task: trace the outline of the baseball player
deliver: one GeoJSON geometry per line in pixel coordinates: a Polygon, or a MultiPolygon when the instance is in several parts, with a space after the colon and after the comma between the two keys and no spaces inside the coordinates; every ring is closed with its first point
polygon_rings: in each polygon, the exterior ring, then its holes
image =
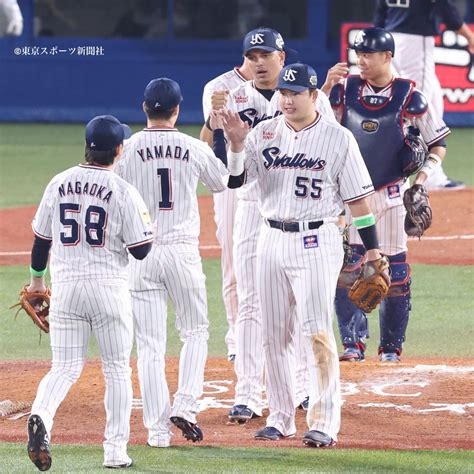
{"type": "MultiPolygon", "coordinates": [[[[377,0],[374,18],[374,25],[385,29],[391,33],[394,39],[397,53],[392,62],[397,75],[415,81],[416,85],[431,103],[434,111],[438,117],[442,118],[444,110],[443,99],[443,93],[435,71],[435,38],[439,33],[439,24],[441,19],[445,23],[447,28],[466,38],[469,51],[474,55],[474,34],[464,22],[453,0],[418,0],[414,1],[388,0],[377,0]]],[[[462,189],[466,186],[460,181],[454,181],[448,178],[440,165],[426,182],[426,187],[429,189],[448,190],[462,189]]]]}
{"type": "MultiPolygon", "coordinates": [[[[414,184],[421,184],[440,167],[446,152],[445,137],[451,132],[421,92],[416,89],[412,81],[394,77],[390,65],[396,51],[393,36],[384,29],[374,27],[361,30],[354,43],[360,75],[348,76],[340,83],[348,71],[346,63],[340,63],[331,68],[323,89],[331,90],[330,99],[339,122],[353,132],[370,173],[376,192],[369,200],[377,220],[377,230],[380,237],[381,251],[389,257],[392,276],[392,288],[380,307],[380,326],[381,336],[379,348],[380,360],[384,362],[399,362],[410,312],[410,268],[407,262],[407,236],[404,230],[404,220],[406,213],[403,203],[403,194],[410,187],[402,168],[410,164],[402,162],[401,155],[404,149],[405,137],[409,125],[415,126],[419,131],[430,152],[429,159],[417,175],[414,184]]],[[[336,293],[336,309],[341,337],[345,350],[340,359],[346,361],[360,361],[364,359],[365,340],[368,336],[366,315],[348,299],[348,287],[340,287],[336,293]]],[[[355,229],[352,225],[349,230],[349,238],[356,255],[363,255],[365,251],[355,229]]]]}
{"type": "MultiPolygon", "coordinates": [[[[254,182],[239,189],[234,227],[234,269],[236,277],[239,306],[236,327],[237,357],[235,363],[235,370],[237,378],[235,403],[229,412],[229,420],[243,422],[262,414],[262,391],[263,363],[261,325],[261,317],[257,292],[256,274],[257,240],[261,225],[261,219],[257,204],[257,183],[254,182]]],[[[240,117],[252,128],[262,121],[270,119],[281,114],[279,106],[279,92],[275,92],[278,76],[283,67],[285,59],[285,44],[281,34],[271,28],[260,28],[248,32],[243,41],[243,52],[255,80],[244,83],[230,92],[227,108],[239,113],[240,117]]],[[[296,331],[295,351],[296,383],[295,388],[297,405],[307,406],[307,370],[304,350],[299,342],[301,331],[296,331]]],[[[322,92],[318,97],[316,106],[319,111],[334,120],[333,114],[327,97],[322,92]]]]}
{"type": "MultiPolygon", "coordinates": [[[[182,98],[179,84],[167,77],[151,80],[144,92],[143,109],[147,118],[147,126],[128,140],[123,156],[116,166],[117,173],[139,190],[150,210],[155,230],[155,243],[146,261],[131,264],[130,283],[137,344],[139,381],[143,403],[143,420],[148,432],[148,445],[155,447],[168,447],[170,443],[170,421],[181,429],[185,438],[194,442],[203,440],[202,431],[196,423],[198,400],[203,391],[204,369],[207,357],[208,324],[205,279],[198,247],[200,224],[196,191],[199,179],[213,192],[224,191],[227,181],[226,167],[214,154],[207,144],[180,132],[175,127],[182,98]],[[181,352],[178,388],[171,407],[165,373],[165,361],[168,297],[173,304],[176,314],[176,327],[184,344],[181,352]]],[[[220,129],[220,141],[225,154],[224,134],[220,129]]]]}
{"type": "Polygon", "coordinates": [[[317,112],[314,107],[318,96],[316,72],[310,66],[298,63],[285,66],[278,77],[279,106],[284,115],[259,123],[245,138],[250,126],[235,113],[227,112],[225,129],[230,141],[230,150],[228,154],[229,186],[258,182],[258,207],[264,221],[258,238],[257,259],[257,286],[262,312],[264,349],[266,369],[266,386],[270,412],[265,428],[257,432],[255,438],[265,440],[277,440],[295,435],[294,371],[288,356],[295,333],[295,323],[298,319],[304,335],[304,346],[307,354],[310,380],[309,407],[307,414],[308,431],[302,439],[307,446],[330,446],[336,442],[340,424],[341,400],[337,349],[331,322],[336,285],[343,259],[342,236],[336,223],[345,203],[349,204],[371,260],[380,259],[374,221],[366,197],[374,192],[371,180],[354,138],[348,130],[317,112]]]}
{"type": "Polygon", "coordinates": [[[94,333],[99,345],[106,385],[105,398],[106,422],[104,448],[104,467],[129,467],[133,462],[127,454],[132,398],[131,370],[129,364],[133,340],[133,324],[131,303],[127,285],[128,250],[135,259],[144,259],[152,247],[152,233],[148,211],[137,190],[113,173],[111,169],[117,157],[121,154],[125,135],[124,126],[113,116],[99,116],[91,120],[86,127],[85,163],[67,170],[55,176],[48,185],[32,223],[33,230],[36,235],[31,254],[31,281],[28,291],[46,291],[44,280],[50,246],[52,295],[49,318],[52,354],[52,368],[40,383],[28,422],[28,455],[40,471],[48,470],[52,463],[49,443],[55,413],[71,387],[79,377],[84,366],[90,335],[94,333]]]}
{"type": "Polygon", "coordinates": [[[23,29],[23,17],[17,1],[18,0],[0,0],[0,37],[5,36],[21,36],[23,29]]]}
{"type": "MultiPolygon", "coordinates": [[[[213,193],[215,218],[217,229],[216,235],[221,248],[222,291],[228,326],[228,330],[225,337],[228,353],[229,361],[235,361],[236,348],[234,327],[238,311],[238,304],[236,283],[233,265],[233,231],[237,201],[236,191],[228,188],[223,193],[213,193]]],[[[206,122],[209,117],[211,110],[218,110],[226,105],[228,93],[231,89],[237,87],[253,77],[247,60],[245,56],[242,65],[224,73],[210,81],[205,85],[202,98],[204,119],[206,122]],[[217,91],[221,93],[213,95],[217,91]]],[[[212,146],[213,142],[212,132],[205,126],[201,133],[201,139],[212,146]]]]}

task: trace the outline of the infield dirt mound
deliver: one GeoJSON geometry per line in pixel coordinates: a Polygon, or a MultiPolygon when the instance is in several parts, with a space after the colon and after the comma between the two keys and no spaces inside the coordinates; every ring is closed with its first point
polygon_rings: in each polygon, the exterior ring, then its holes
{"type": "MultiPolygon", "coordinates": [[[[404,358],[401,364],[385,365],[370,359],[361,364],[341,364],[343,405],[341,430],[338,444],[340,448],[393,449],[474,449],[474,441],[469,434],[474,431],[472,378],[474,371],[474,359],[424,359],[404,358]]],[[[274,443],[254,441],[253,434],[265,424],[265,417],[256,419],[243,426],[228,423],[227,412],[233,401],[235,377],[232,365],[223,358],[210,358],[207,363],[205,391],[202,400],[203,411],[197,416],[204,433],[204,441],[198,446],[218,446],[241,447],[252,446],[303,447],[301,437],[306,429],[305,412],[297,410],[297,434],[295,438],[274,443]]],[[[101,444],[105,419],[103,405],[104,385],[99,361],[90,360],[81,377],[57,412],[53,434],[53,443],[74,443],[101,444]]],[[[33,400],[40,380],[49,368],[49,362],[2,362],[0,366],[0,400],[33,400]]],[[[131,443],[146,444],[146,431],[142,423],[142,412],[135,363],[133,363],[134,403],[131,426],[131,443]]],[[[25,442],[26,416],[15,420],[0,416],[0,441],[25,442]]],[[[167,360],[167,373],[171,394],[177,389],[178,361],[174,358],[167,360]]],[[[189,445],[174,428],[173,445],[189,445]]]]}

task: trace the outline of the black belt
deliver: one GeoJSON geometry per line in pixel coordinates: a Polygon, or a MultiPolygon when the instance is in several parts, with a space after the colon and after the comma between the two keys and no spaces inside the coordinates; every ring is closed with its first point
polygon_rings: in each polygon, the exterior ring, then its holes
{"type": "Polygon", "coordinates": [[[299,232],[305,230],[310,230],[317,229],[323,225],[324,221],[315,221],[303,223],[297,222],[292,222],[278,221],[267,219],[268,225],[273,228],[278,229],[284,232],[299,232]]]}

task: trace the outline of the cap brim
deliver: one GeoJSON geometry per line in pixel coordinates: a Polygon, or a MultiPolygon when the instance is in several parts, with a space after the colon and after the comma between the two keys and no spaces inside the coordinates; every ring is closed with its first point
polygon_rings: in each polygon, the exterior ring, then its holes
{"type": "Polygon", "coordinates": [[[132,130],[131,129],[128,125],[124,124],[121,124],[124,132],[124,140],[128,139],[130,138],[132,134],[132,130]]]}
{"type": "Polygon", "coordinates": [[[311,88],[309,87],[308,87],[297,85],[286,85],[286,84],[282,86],[277,86],[276,90],[280,90],[284,89],[289,90],[296,92],[301,92],[311,88]]]}
{"type": "Polygon", "coordinates": [[[280,51],[284,51],[273,47],[257,45],[258,46],[253,46],[244,51],[244,55],[251,51],[260,50],[266,51],[269,52],[280,51]]]}

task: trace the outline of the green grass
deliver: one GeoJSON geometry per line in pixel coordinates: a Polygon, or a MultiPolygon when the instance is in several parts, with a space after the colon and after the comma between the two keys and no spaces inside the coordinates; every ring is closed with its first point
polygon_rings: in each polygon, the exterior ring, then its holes
{"type": "MultiPolygon", "coordinates": [[[[371,473],[391,472],[408,473],[414,472],[437,473],[458,473],[471,472],[474,456],[473,451],[374,451],[346,449],[327,450],[258,448],[229,448],[185,447],[154,450],[141,446],[131,446],[128,453],[135,461],[134,466],[126,472],[181,473],[208,473],[212,472],[239,473],[265,472],[270,473],[371,473]]],[[[101,447],[89,446],[57,446],[53,445],[53,462],[51,472],[62,473],[103,473],[101,447]]],[[[0,447],[0,457],[2,461],[2,471],[10,473],[34,472],[35,469],[28,458],[24,445],[4,442],[0,447]]]]}
{"type": "MultiPolygon", "coordinates": [[[[0,208],[33,205],[37,205],[48,182],[56,174],[83,161],[84,151],[84,126],[71,124],[0,124],[0,190],[0,208]]],[[[184,132],[199,136],[200,127],[194,126],[179,128],[184,132]]],[[[199,189],[199,194],[210,194],[201,183],[199,189]]],[[[132,125],[134,133],[141,129],[142,125],[132,125]]]]}
{"type": "MultiPolygon", "coordinates": [[[[470,266],[413,265],[413,309],[410,316],[405,347],[405,356],[474,357],[474,324],[471,317],[474,312],[473,294],[474,268],[470,266]]],[[[38,332],[27,316],[22,312],[15,322],[13,319],[14,311],[7,308],[17,299],[17,291],[28,280],[28,268],[24,266],[0,267],[0,360],[31,359],[50,358],[49,337],[43,336],[41,345],[37,344],[38,332]]],[[[221,284],[220,263],[219,259],[205,259],[203,263],[207,279],[210,327],[209,356],[225,356],[226,352],[224,337],[227,328],[221,294],[221,284]]],[[[181,346],[174,325],[174,314],[170,307],[168,321],[168,356],[178,356],[181,346]]],[[[369,316],[369,325],[372,336],[370,340],[367,355],[375,356],[377,351],[379,328],[377,311],[369,316]]],[[[90,347],[89,356],[99,355],[94,340],[90,347]]]]}
{"type": "MultiPolygon", "coordinates": [[[[76,124],[0,124],[0,187],[2,191],[0,195],[0,208],[33,205],[38,204],[45,187],[51,178],[59,172],[83,161],[84,133],[84,126],[76,124]]],[[[452,179],[460,179],[470,186],[474,186],[474,163],[471,158],[474,147],[474,139],[472,129],[454,129],[448,140],[448,158],[445,164],[445,170],[452,179]]],[[[200,126],[183,126],[178,129],[195,137],[199,137],[200,126]]],[[[210,194],[200,183],[198,190],[199,194],[210,194]]],[[[136,124],[132,126],[134,133],[142,128],[143,124],[136,124]]]]}

